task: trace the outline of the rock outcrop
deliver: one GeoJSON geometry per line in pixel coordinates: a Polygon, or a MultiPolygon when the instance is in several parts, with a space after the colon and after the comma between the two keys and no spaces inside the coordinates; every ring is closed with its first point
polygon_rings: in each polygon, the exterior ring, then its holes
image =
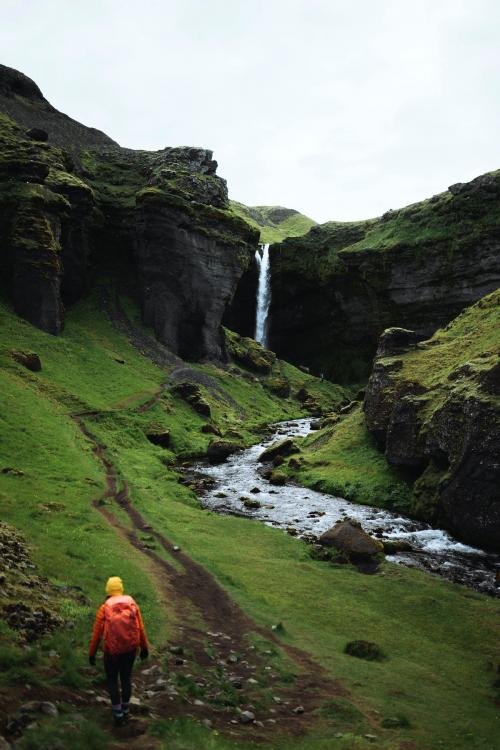
{"type": "Polygon", "coordinates": [[[391,332],[384,334],[368,385],[364,405],[366,424],[391,464],[407,470],[414,479],[413,513],[427,521],[444,526],[459,538],[471,544],[500,552],[500,290],[482,299],[428,341],[417,344],[406,331],[407,351],[403,353],[400,339],[397,355],[387,342],[395,335],[391,332]]]}
{"type": "Polygon", "coordinates": [[[500,198],[500,172],[493,172],[430,199],[369,221],[345,223],[333,222],[312,228],[308,234],[271,247],[272,297],[270,312],[270,347],[281,356],[295,363],[305,364],[335,380],[354,381],[368,375],[379,337],[386,328],[397,326],[413,330],[420,337],[428,337],[439,327],[446,324],[464,309],[500,286],[500,220],[497,209],[500,198]]]}
{"type": "Polygon", "coordinates": [[[154,153],[121,148],[101,132],[81,125],[51,107],[32,80],[15,70],[0,65],[0,147],[0,241],[5,249],[1,260],[3,275],[15,310],[33,324],[56,336],[64,327],[64,309],[85,295],[98,275],[119,280],[141,303],[144,322],[152,326],[159,340],[173,352],[187,359],[225,359],[225,342],[220,324],[240,279],[253,259],[259,233],[229,209],[226,181],[216,175],[217,164],[210,150],[199,148],[166,148],[154,153]]]}

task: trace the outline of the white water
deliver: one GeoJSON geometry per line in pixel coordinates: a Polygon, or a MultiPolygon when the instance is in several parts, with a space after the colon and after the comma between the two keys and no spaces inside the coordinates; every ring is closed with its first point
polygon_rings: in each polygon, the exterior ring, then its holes
{"type": "Polygon", "coordinates": [[[268,344],[267,338],[267,321],[271,298],[271,278],[269,248],[269,244],[264,244],[260,246],[262,250],[262,255],[257,249],[255,256],[259,272],[257,299],[256,321],[255,334],[255,340],[260,343],[266,348],[268,344]]]}
{"type": "Polygon", "coordinates": [[[495,571],[500,569],[500,558],[459,542],[446,532],[386,510],[358,504],[292,484],[281,487],[273,486],[259,474],[264,466],[257,460],[263,449],[278,438],[304,436],[310,432],[311,419],[300,419],[275,425],[276,433],[270,438],[230,457],[225,463],[214,466],[199,465],[193,468],[215,479],[215,484],[201,498],[204,506],[218,512],[242,515],[285,529],[293,529],[298,536],[318,537],[338,521],[346,517],[356,518],[369,533],[389,539],[401,539],[411,543],[414,552],[388,556],[389,560],[413,567],[421,567],[493,594],[495,590],[495,571]],[[257,509],[247,510],[241,499],[245,497],[256,498],[262,505],[257,509]]]}

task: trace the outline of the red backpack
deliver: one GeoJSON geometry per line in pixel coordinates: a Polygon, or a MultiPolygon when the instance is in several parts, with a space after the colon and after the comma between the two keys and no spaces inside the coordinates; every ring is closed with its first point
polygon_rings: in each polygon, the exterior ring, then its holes
{"type": "Polygon", "coordinates": [[[138,612],[138,608],[133,598],[127,595],[116,595],[108,598],[105,603],[104,650],[109,653],[115,655],[129,652],[137,649],[140,644],[140,630],[138,612]]]}

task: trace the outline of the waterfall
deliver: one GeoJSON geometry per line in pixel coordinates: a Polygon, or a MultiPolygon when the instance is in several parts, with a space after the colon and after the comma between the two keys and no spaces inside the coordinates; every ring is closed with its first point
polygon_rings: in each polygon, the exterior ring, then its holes
{"type": "Polygon", "coordinates": [[[269,249],[269,244],[261,244],[262,255],[257,249],[255,256],[259,272],[256,315],[255,340],[260,343],[265,347],[268,345],[267,334],[268,315],[271,298],[271,275],[269,249]]]}

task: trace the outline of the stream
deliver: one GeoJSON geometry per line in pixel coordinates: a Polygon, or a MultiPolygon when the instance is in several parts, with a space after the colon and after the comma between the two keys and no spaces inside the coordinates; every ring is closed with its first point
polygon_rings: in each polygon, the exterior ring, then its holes
{"type": "Polygon", "coordinates": [[[500,589],[496,582],[496,575],[500,570],[500,556],[464,544],[454,539],[445,531],[383,509],[354,503],[290,483],[284,486],[274,486],[260,474],[268,464],[259,463],[258,459],[263,450],[275,441],[290,437],[303,437],[311,432],[311,419],[299,419],[275,424],[273,435],[260,443],[230,456],[226,462],[215,466],[204,463],[196,463],[188,470],[193,478],[211,478],[203,483],[204,489],[199,493],[202,506],[215,512],[243,516],[277,527],[311,541],[315,540],[338,521],[349,517],[358,520],[365,531],[377,538],[392,540],[403,540],[411,545],[411,551],[386,556],[387,560],[410,567],[416,567],[468,586],[491,596],[500,596],[500,589]],[[251,498],[259,501],[260,508],[246,509],[241,498],[251,498]]]}

